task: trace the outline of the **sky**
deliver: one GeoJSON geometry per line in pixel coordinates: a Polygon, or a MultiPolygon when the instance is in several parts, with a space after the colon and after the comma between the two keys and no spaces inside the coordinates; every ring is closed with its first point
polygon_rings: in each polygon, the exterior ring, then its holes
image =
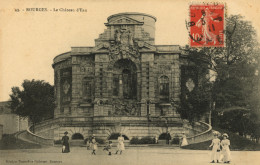
{"type": "MultiPolygon", "coordinates": [[[[148,1],[142,0],[137,1],[101,0],[98,1],[90,0],[11,0],[8,1],[0,0],[0,101],[8,101],[12,86],[20,86],[25,79],[29,79],[44,80],[53,85],[54,79],[54,72],[52,66],[53,58],[58,55],[65,52],[70,51],[71,47],[78,46],[94,46],[94,39],[98,38],[98,35],[104,32],[106,22],[108,17],[113,14],[124,12],[137,12],[146,13],[155,16],[157,19],[156,23],[155,44],[160,45],[179,45],[183,46],[189,43],[188,32],[185,25],[185,20],[189,20],[188,8],[191,1],[185,0],[161,0],[157,1],[153,0],[148,1]],[[60,9],[73,9],[82,8],[87,10],[87,12],[54,12],[53,8],[60,9]],[[48,8],[47,12],[25,12],[26,8],[48,8]],[[15,9],[21,10],[17,13],[15,9]]],[[[255,0],[238,0],[234,1],[228,0],[221,0],[226,3],[227,15],[236,14],[240,14],[245,17],[245,20],[251,21],[258,34],[260,33],[260,3],[255,0]]],[[[205,0],[203,2],[213,2],[205,0]]],[[[260,42],[259,34],[257,37],[260,42]]],[[[193,4],[198,1],[192,1],[193,4]]]]}

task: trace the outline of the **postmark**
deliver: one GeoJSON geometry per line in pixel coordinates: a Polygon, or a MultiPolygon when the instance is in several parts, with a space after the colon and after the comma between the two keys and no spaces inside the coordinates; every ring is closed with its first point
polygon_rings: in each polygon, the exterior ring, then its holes
{"type": "Polygon", "coordinates": [[[223,4],[191,4],[189,7],[189,21],[186,25],[189,30],[189,34],[190,40],[189,38],[190,46],[193,47],[224,47],[225,43],[224,27],[225,15],[225,5],[223,4]]]}

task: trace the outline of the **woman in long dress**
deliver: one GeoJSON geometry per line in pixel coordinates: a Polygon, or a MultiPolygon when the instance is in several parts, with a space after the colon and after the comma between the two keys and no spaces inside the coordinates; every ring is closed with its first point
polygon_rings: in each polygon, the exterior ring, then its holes
{"type": "Polygon", "coordinates": [[[214,139],[212,141],[211,145],[208,147],[212,147],[211,159],[211,163],[215,163],[215,162],[219,163],[219,160],[218,151],[220,148],[220,139],[218,137],[218,133],[216,132],[214,132],[214,139]]]}
{"type": "Polygon", "coordinates": [[[121,133],[120,136],[118,138],[118,142],[116,154],[120,151],[120,154],[122,154],[122,151],[125,150],[124,142],[124,138],[121,133]]]}
{"type": "Polygon", "coordinates": [[[181,146],[184,146],[188,145],[187,139],[185,134],[183,133],[181,146]]]}
{"type": "Polygon", "coordinates": [[[70,152],[69,141],[69,137],[67,136],[68,132],[66,132],[68,131],[64,132],[64,136],[62,138],[62,153],[69,153],[70,152]]]}
{"type": "Polygon", "coordinates": [[[222,151],[224,157],[223,158],[224,163],[230,163],[231,159],[230,152],[230,147],[229,149],[230,144],[230,140],[226,138],[228,138],[228,136],[225,132],[222,136],[223,136],[223,140],[221,141],[222,151]]]}
{"type": "Polygon", "coordinates": [[[93,144],[91,144],[92,148],[92,156],[93,154],[96,155],[96,150],[98,149],[97,144],[95,137],[92,137],[91,143],[93,144]]]}

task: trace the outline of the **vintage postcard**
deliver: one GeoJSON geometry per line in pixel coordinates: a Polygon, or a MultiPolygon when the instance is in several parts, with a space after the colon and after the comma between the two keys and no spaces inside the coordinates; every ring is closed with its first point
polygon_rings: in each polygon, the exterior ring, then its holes
{"type": "Polygon", "coordinates": [[[51,164],[70,165],[78,164],[125,165],[202,165],[212,164],[255,165],[260,164],[260,64],[260,2],[253,0],[212,0],[184,0],[113,0],[12,0],[8,1],[0,0],[0,165],[7,165],[47,165],[51,164]]]}

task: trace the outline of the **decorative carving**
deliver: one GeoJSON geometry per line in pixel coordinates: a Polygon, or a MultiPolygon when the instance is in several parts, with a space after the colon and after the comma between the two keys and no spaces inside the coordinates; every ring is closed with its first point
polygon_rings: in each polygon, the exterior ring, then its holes
{"type": "Polygon", "coordinates": [[[85,72],[85,66],[81,66],[80,69],[81,72],[85,72]]]}
{"type": "Polygon", "coordinates": [[[69,85],[68,81],[65,81],[63,85],[63,88],[64,94],[68,94],[69,89],[70,87],[70,83],[69,85]]]}
{"type": "Polygon", "coordinates": [[[186,86],[190,93],[193,89],[194,89],[195,85],[192,79],[190,78],[189,78],[186,83],[186,86]]]}
{"type": "Polygon", "coordinates": [[[113,59],[118,59],[118,56],[121,56],[121,58],[126,58],[129,56],[136,58],[140,57],[137,44],[134,43],[133,39],[133,35],[132,31],[128,29],[126,25],[122,25],[120,29],[116,29],[115,32],[115,41],[112,41],[109,48],[109,55],[110,59],[115,60],[113,59]]]}
{"type": "Polygon", "coordinates": [[[109,48],[109,44],[110,43],[106,42],[104,44],[103,42],[103,46],[106,48],[109,48]]]}
{"type": "Polygon", "coordinates": [[[121,41],[121,34],[119,30],[115,30],[115,41],[118,43],[122,42],[121,41]]]}
{"type": "Polygon", "coordinates": [[[80,57],[79,62],[80,60],[80,66],[79,64],[80,69],[80,73],[81,72],[89,74],[93,74],[94,70],[94,63],[92,58],[84,57],[80,57]]]}
{"type": "Polygon", "coordinates": [[[139,108],[137,103],[135,102],[137,101],[131,100],[123,100],[115,99],[111,101],[111,103],[113,107],[113,109],[111,113],[112,116],[139,116],[140,114],[140,108],[139,108]]]}
{"type": "Polygon", "coordinates": [[[121,30],[117,29],[115,31],[115,39],[116,43],[121,43],[123,45],[132,45],[133,47],[133,32],[132,34],[131,30],[128,29],[126,25],[122,25],[120,29],[121,30]]]}
{"type": "Polygon", "coordinates": [[[125,24],[130,25],[143,25],[143,22],[138,21],[134,19],[127,17],[121,17],[121,18],[108,22],[110,23],[105,23],[105,25],[127,25],[125,24]]]}
{"type": "Polygon", "coordinates": [[[69,68],[65,68],[60,70],[60,99],[61,97],[60,101],[60,105],[64,105],[69,103],[71,100],[71,93],[72,95],[71,90],[72,92],[71,87],[72,82],[71,77],[72,69],[71,67],[69,68]]]}
{"type": "Polygon", "coordinates": [[[109,102],[108,99],[95,99],[94,102],[96,104],[99,106],[106,105],[108,105],[109,102]]]}
{"type": "Polygon", "coordinates": [[[138,47],[142,48],[143,46],[144,48],[144,42],[142,41],[138,41],[138,47]]]}

